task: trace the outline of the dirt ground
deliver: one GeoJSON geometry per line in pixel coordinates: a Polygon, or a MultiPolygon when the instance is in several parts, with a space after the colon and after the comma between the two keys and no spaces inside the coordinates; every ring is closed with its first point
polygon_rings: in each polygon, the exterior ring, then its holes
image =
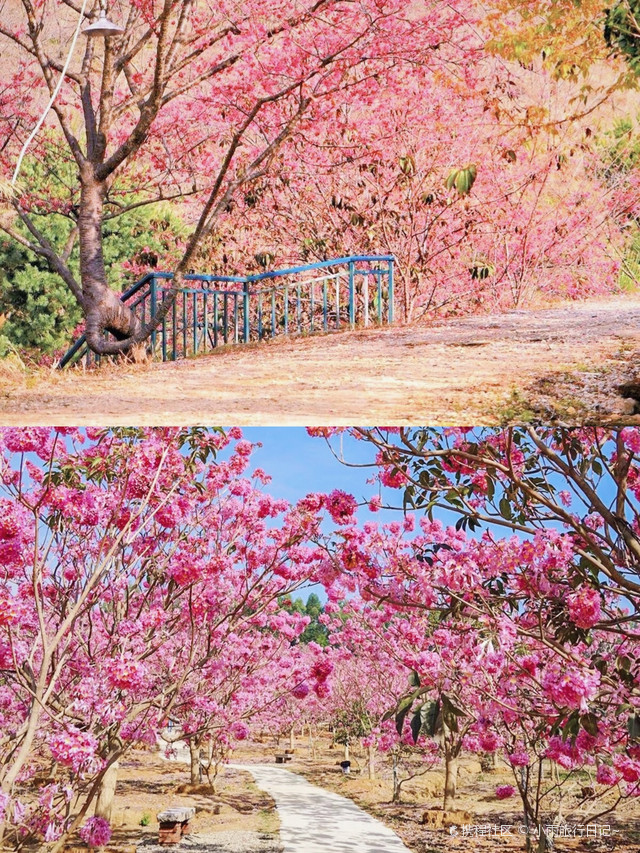
{"type": "MultiPolygon", "coordinates": [[[[352,774],[345,777],[338,766],[344,755],[340,746],[331,746],[330,737],[315,738],[312,749],[306,738],[297,737],[293,759],[287,768],[306,777],[310,782],[348,797],[393,829],[414,853],[480,853],[497,846],[507,853],[521,853],[525,847],[515,828],[522,824],[519,798],[497,801],[495,791],[496,785],[514,783],[511,771],[505,764],[490,772],[482,772],[478,761],[469,756],[461,760],[456,808],[461,817],[453,836],[448,825],[433,830],[421,822],[427,809],[432,815],[442,806],[443,772],[439,767],[403,784],[401,804],[391,804],[392,772],[389,759],[379,754],[376,758],[376,780],[368,780],[365,752],[356,747],[351,749],[352,774]],[[464,826],[513,826],[514,832],[496,837],[466,836],[464,826]]],[[[228,849],[242,849],[232,839],[269,839],[277,850],[279,821],[272,798],[258,789],[247,773],[228,766],[220,774],[215,794],[205,786],[189,786],[187,765],[164,761],[159,755],[140,750],[131,752],[121,763],[112,817],[113,835],[105,853],[134,853],[137,846],[157,839],[157,813],[170,806],[196,806],[196,816],[191,824],[196,837],[218,837],[231,845],[228,849]]],[[[620,806],[614,814],[597,819],[598,826],[610,826],[610,836],[576,839],[557,839],[557,850],[569,853],[632,853],[640,848],[640,802],[634,800],[620,806]]],[[[588,824],[594,813],[603,808],[601,800],[596,806],[580,802],[579,791],[582,780],[571,784],[563,803],[563,819],[568,824],[588,824]]],[[[242,764],[274,762],[275,753],[283,750],[267,735],[262,742],[243,741],[231,760],[242,764]]],[[[86,853],[86,847],[79,841],[68,846],[66,853],[86,853]]],[[[242,852],[247,853],[260,848],[251,846],[242,852]]]]}
{"type": "Polygon", "coordinates": [[[633,376],[640,347],[640,292],[607,299],[562,304],[549,308],[448,320],[443,322],[285,340],[217,351],[214,355],[168,364],[110,365],[86,374],[79,370],[30,372],[6,362],[0,372],[0,425],[54,424],[83,425],[234,423],[245,425],[344,425],[356,423],[503,424],[534,420],[566,422],[640,422],[640,404],[623,397],[617,387],[633,376]]]}
{"type": "MultiPolygon", "coordinates": [[[[401,804],[391,804],[392,785],[390,768],[383,767],[378,780],[371,781],[357,774],[346,777],[336,768],[326,763],[309,766],[305,760],[292,767],[314,783],[351,798],[360,806],[391,827],[414,853],[480,853],[498,847],[506,853],[521,853],[524,849],[524,837],[519,834],[523,819],[518,796],[500,802],[495,796],[496,785],[514,783],[510,769],[504,767],[490,773],[478,773],[475,760],[462,760],[460,769],[458,793],[453,810],[445,819],[445,825],[434,829],[422,822],[425,815],[439,823],[442,813],[443,772],[433,771],[404,785],[401,804]],[[512,828],[500,835],[501,826],[512,828]],[[487,837],[473,834],[487,832],[487,837]]],[[[556,838],[555,849],[569,853],[585,853],[589,851],[612,851],[616,853],[632,853],[640,848],[640,810],[635,803],[592,823],[597,832],[610,833],[597,838],[556,838]]],[[[562,816],[567,826],[591,824],[588,808],[577,808],[578,798],[569,795],[562,816]]]]}
{"type": "MultiPolygon", "coordinates": [[[[174,806],[196,807],[196,814],[191,823],[192,833],[200,835],[246,833],[277,839],[279,822],[273,799],[258,789],[248,773],[228,767],[224,768],[217,780],[216,793],[211,793],[208,785],[189,786],[189,770],[187,766],[164,761],[159,755],[143,751],[133,751],[123,761],[119,774],[111,820],[113,835],[107,849],[111,853],[135,853],[136,846],[145,841],[157,840],[158,831],[157,813],[174,806]]],[[[86,846],[79,841],[67,848],[67,853],[86,853],[86,846]]]]}

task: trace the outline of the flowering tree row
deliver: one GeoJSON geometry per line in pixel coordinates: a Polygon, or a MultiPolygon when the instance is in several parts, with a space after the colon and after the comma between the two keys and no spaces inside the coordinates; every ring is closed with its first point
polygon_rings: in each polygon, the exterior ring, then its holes
{"type": "Polygon", "coordinates": [[[585,808],[600,814],[640,792],[637,548],[640,436],[638,430],[516,430],[354,430],[353,434],[369,442],[382,492],[370,501],[371,518],[361,523],[355,498],[341,491],[309,494],[294,505],[267,495],[265,471],[251,469],[252,446],[239,432],[198,429],[87,430],[9,429],[2,432],[0,548],[0,805],[5,836],[17,846],[34,840],[57,847],[79,826],[89,839],[104,838],[117,764],[132,745],[185,740],[190,746],[193,781],[197,781],[202,752],[210,776],[235,743],[264,728],[284,734],[295,726],[329,724],[345,750],[358,739],[369,751],[369,773],[375,772],[375,749],[391,755],[397,799],[406,777],[443,763],[445,807],[456,798],[457,762],[463,751],[499,757],[513,769],[513,786],[499,786],[497,797],[520,795],[526,822],[539,831],[578,789],[585,808]],[[310,618],[284,602],[307,581],[323,584],[328,598],[318,619],[325,628],[327,645],[300,642],[310,618]],[[375,512],[384,500],[401,492],[406,512],[395,521],[375,522],[375,512]],[[441,508],[458,520],[447,526],[432,515],[441,508]],[[564,770],[549,777],[548,765],[564,770]]]}
{"type": "Polygon", "coordinates": [[[397,262],[396,291],[405,320],[440,312],[451,313],[519,306],[539,294],[574,298],[615,290],[625,243],[625,231],[638,199],[634,173],[612,168],[606,175],[599,139],[586,120],[571,121],[575,85],[553,80],[543,70],[531,71],[483,52],[465,67],[411,69],[403,75],[404,98],[389,109],[387,91],[378,93],[367,109],[339,109],[329,125],[306,129],[292,141],[298,156],[279,160],[279,176],[263,180],[242,198],[222,222],[216,260],[223,256],[239,270],[246,266],[247,240],[255,241],[258,260],[284,266],[304,256],[311,260],[365,252],[394,254],[397,262]]]}
{"type": "Polygon", "coordinates": [[[367,104],[382,89],[391,100],[401,96],[402,79],[395,71],[404,67],[436,66],[468,55],[466,14],[474,13],[468,0],[432,1],[417,10],[406,0],[369,0],[356,4],[342,0],[272,3],[266,12],[261,3],[212,4],[204,0],[132,0],[113,7],[122,24],[122,33],[106,38],[85,38],[68,66],[60,52],[60,41],[67,45],[80,15],[91,21],[99,15],[100,2],[89,2],[79,11],[74,0],[59,3],[22,1],[21,15],[0,24],[0,39],[13,59],[0,101],[3,128],[2,163],[9,175],[47,98],[51,95],[56,140],[61,144],[71,180],[52,174],[34,193],[18,184],[6,194],[11,214],[2,218],[1,227],[17,241],[42,258],[66,284],[85,314],[87,342],[96,352],[117,353],[145,340],[168,312],[200,246],[240,194],[267,175],[276,156],[302,127],[323,126],[343,104],[367,104]],[[197,198],[195,223],[174,266],[173,290],[148,324],[141,324],[108,286],[103,247],[104,223],[147,203],[197,198]],[[69,220],[67,239],[55,245],[38,225],[39,214],[53,212],[69,220]],[[67,260],[76,242],[80,250],[79,277],[71,269],[67,260]],[[105,340],[103,330],[111,331],[116,339],[105,340]]]}

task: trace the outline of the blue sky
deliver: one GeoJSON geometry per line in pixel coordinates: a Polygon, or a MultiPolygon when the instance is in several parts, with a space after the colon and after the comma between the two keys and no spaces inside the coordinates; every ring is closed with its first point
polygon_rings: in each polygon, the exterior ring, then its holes
{"type": "MultiPolygon", "coordinates": [[[[350,492],[360,501],[376,493],[378,487],[365,483],[375,472],[370,468],[350,468],[336,460],[324,439],[309,436],[304,427],[272,427],[268,428],[243,428],[243,435],[253,442],[261,442],[263,446],[255,450],[252,460],[255,467],[261,467],[274,478],[267,490],[275,496],[285,498],[293,502],[310,492],[326,492],[337,488],[350,492]]],[[[346,435],[343,439],[345,455],[349,461],[360,463],[372,462],[374,455],[372,446],[346,435]]]]}

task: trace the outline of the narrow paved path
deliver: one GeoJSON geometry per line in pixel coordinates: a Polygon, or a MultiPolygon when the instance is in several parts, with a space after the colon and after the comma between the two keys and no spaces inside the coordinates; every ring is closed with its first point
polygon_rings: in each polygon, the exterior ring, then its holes
{"type": "Polygon", "coordinates": [[[281,822],[280,837],[285,853],[411,853],[395,833],[346,798],[313,785],[300,776],[287,770],[265,765],[232,765],[252,773],[259,788],[274,798],[281,822]]]}

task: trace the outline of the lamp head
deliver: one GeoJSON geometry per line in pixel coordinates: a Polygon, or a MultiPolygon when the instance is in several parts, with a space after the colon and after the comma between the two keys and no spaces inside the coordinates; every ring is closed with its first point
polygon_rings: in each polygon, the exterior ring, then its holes
{"type": "Polygon", "coordinates": [[[107,18],[105,10],[101,10],[99,19],[84,29],[83,32],[87,37],[108,37],[118,35],[124,32],[124,28],[119,25],[114,23],[107,18]]]}

